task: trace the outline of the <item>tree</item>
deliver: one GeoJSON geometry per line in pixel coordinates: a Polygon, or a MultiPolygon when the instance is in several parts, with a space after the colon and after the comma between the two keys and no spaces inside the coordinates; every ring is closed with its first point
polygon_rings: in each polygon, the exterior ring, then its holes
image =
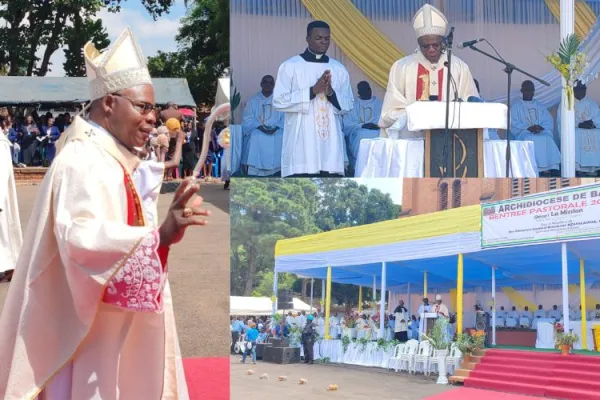
{"type": "Polygon", "coordinates": [[[86,76],[85,60],[83,53],[83,47],[89,41],[93,42],[95,47],[100,51],[108,47],[110,43],[106,29],[103,27],[101,18],[94,21],[91,17],[84,20],[80,15],[76,15],[74,19],[74,23],[72,27],[67,27],[65,31],[65,42],[66,46],[64,51],[66,60],[63,65],[65,71],[65,75],[71,77],[81,77],[86,76]]]}
{"type": "Polygon", "coordinates": [[[160,53],[154,57],[149,57],[148,65],[152,77],[181,77],[187,79],[192,94],[197,104],[212,104],[216,95],[217,81],[229,65],[229,0],[194,0],[187,14],[182,20],[182,24],[176,37],[179,47],[178,52],[160,53]]]}
{"type": "MultiPolygon", "coordinates": [[[[124,0],[0,0],[0,18],[5,21],[4,26],[0,27],[0,63],[8,72],[10,76],[25,75],[30,76],[34,75],[45,76],[51,69],[51,56],[68,41],[67,35],[72,34],[71,28],[77,24],[77,18],[81,18],[83,22],[94,33],[89,37],[94,38],[96,33],[102,31],[98,27],[93,28],[89,19],[102,9],[106,8],[111,12],[119,12],[124,0]],[[36,54],[41,47],[45,49],[40,59],[36,54]]],[[[154,19],[166,13],[176,0],[139,0],[154,19]]],[[[76,72],[76,65],[68,67],[76,72]]],[[[68,49],[72,53],[79,49],[68,49]]],[[[69,42],[74,42],[72,36],[69,42]]]]}
{"type": "Polygon", "coordinates": [[[278,240],[318,232],[314,222],[314,213],[316,209],[316,185],[312,181],[305,179],[237,179],[232,182],[230,197],[231,243],[231,292],[235,295],[248,296],[252,294],[256,276],[266,270],[273,271],[275,245],[278,240]]]}

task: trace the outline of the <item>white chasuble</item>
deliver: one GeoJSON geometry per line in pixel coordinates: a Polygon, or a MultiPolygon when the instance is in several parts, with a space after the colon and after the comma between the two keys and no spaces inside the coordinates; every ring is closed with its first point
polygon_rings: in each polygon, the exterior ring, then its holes
{"type": "Polygon", "coordinates": [[[15,181],[12,162],[12,148],[10,142],[3,133],[0,133],[0,272],[14,269],[22,246],[22,233],[19,214],[15,181]]]}
{"type": "Polygon", "coordinates": [[[243,139],[242,164],[248,165],[248,175],[253,176],[269,176],[275,174],[280,171],[283,136],[284,114],[278,111],[273,108],[273,96],[266,97],[260,92],[249,99],[244,110],[242,127],[243,139]],[[269,128],[278,128],[275,133],[268,134],[257,128],[262,126],[269,128]]]}
{"type": "MultiPolygon", "coordinates": [[[[576,169],[581,172],[592,173],[600,170],[600,109],[596,103],[588,98],[584,98],[581,100],[576,100],[574,105],[575,117],[575,140],[576,162],[576,169]],[[596,127],[595,129],[587,129],[579,128],[580,124],[589,120],[592,121],[596,127]]],[[[561,110],[559,107],[557,123],[557,127],[560,133],[561,125],[561,110]]]]}
{"type": "Polygon", "coordinates": [[[362,126],[369,123],[377,124],[381,113],[382,101],[374,96],[367,100],[364,100],[359,98],[355,99],[354,106],[351,112],[344,116],[343,121],[343,130],[349,145],[350,159],[351,165],[355,165],[360,145],[360,141],[364,139],[373,139],[379,136],[379,130],[364,129],[362,126]]]}
{"type": "Polygon", "coordinates": [[[0,399],[73,400],[188,399],[174,323],[171,296],[166,278],[168,249],[160,248],[155,223],[147,221],[141,196],[130,177],[140,161],[117,143],[113,137],[77,117],[58,143],[58,154],[44,178],[25,238],[30,247],[20,257],[0,321],[0,399]]]}
{"type": "Polygon", "coordinates": [[[528,101],[520,100],[511,105],[511,132],[515,140],[532,141],[534,144],[536,163],[539,171],[556,170],[560,169],[561,156],[555,141],[553,132],[554,126],[554,121],[549,111],[540,103],[535,100],[528,101]],[[539,133],[532,133],[527,129],[534,125],[540,125],[544,129],[539,133]]]}
{"type": "Polygon", "coordinates": [[[282,177],[298,174],[318,174],[322,172],[344,175],[344,138],[342,128],[342,116],[352,109],[354,99],[348,73],[342,64],[330,58],[328,62],[307,62],[300,56],[295,56],[281,64],[279,68],[273,95],[273,108],[285,113],[281,167],[282,177]],[[310,90],[327,69],[331,71],[332,88],[335,93],[340,109],[335,108],[323,93],[311,99],[310,90]]]}
{"type": "MultiPolygon", "coordinates": [[[[446,95],[447,69],[444,65],[447,61],[447,55],[443,53],[437,64],[432,64],[418,51],[413,54],[396,61],[391,68],[379,124],[381,129],[380,136],[405,139],[414,138],[423,138],[423,132],[411,132],[407,130],[406,125],[407,120],[406,111],[407,106],[417,101],[429,101],[429,96],[437,96],[438,101],[445,101],[446,95]]],[[[451,74],[457,86],[451,85],[451,100],[459,99],[466,100],[471,96],[479,96],[469,66],[457,57],[452,56],[451,74]]]]}

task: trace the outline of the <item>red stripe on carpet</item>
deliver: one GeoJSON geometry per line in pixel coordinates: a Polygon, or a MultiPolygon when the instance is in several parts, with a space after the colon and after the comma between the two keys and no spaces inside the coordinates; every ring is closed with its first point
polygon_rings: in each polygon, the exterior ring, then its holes
{"type": "Polygon", "coordinates": [[[425,398],[425,400],[479,400],[483,399],[488,400],[527,400],[536,399],[539,397],[533,397],[485,390],[469,388],[463,388],[459,388],[436,395],[425,398]]]}
{"type": "Polygon", "coordinates": [[[183,363],[190,399],[191,400],[229,400],[230,396],[230,361],[229,357],[215,357],[211,358],[187,358],[183,359],[183,363]]]}
{"type": "Polygon", "coordinates": [[[600,357],[577,355],[563,356],[559,354],[528,351],[498,350],[487,350],[480,362],[464,381],[464,387],[484,389],[564,399],[600,399],[600,357]]]}

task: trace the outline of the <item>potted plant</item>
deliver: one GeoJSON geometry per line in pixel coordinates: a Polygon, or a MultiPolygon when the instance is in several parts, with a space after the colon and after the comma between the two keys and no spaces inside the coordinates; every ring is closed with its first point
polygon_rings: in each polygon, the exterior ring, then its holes
{"type": "Polygon", "coordinates": [[[568,355],[573,345],[579,341],[578,335],[572,332],[568,333],[560,332],[556,336],[556,342],[559,347],[561,348],[561,353],[564,357],[568,355]]]}
{"type": "Polygon", "coordinates": [[[430,342],[434,349],[434,357],[437,357],[438,361],[438,366],[439,376],[436,384],[448,384],[446,365],[446,359],[448,352],[448,348],[450,344],[450,340],[448,330],[448,319],[441,317],[436,320],[436,321],[430,335],[423,334],[422,339],[430,342]]]}
{"type": "Polygon", "coordinates": [[[465,333],[461,333],[457,335],[455,343],[457,347],[460,351],[463,357],[463,361],[466,363],[470,362],[470,357],[473,350],[474,343],[473,342],[473,337],[465,333]]]}

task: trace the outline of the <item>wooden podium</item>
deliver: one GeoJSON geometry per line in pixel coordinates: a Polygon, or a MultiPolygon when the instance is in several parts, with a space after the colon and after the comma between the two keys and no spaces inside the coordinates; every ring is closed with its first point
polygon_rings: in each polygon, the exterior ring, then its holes
{"type": "Polygon", "coordinates": [[[420,336],[424,334],[430,334],[436,321],[438,317],[437,313],[422,313],[420,316],[421,321],[420,326],[420,336]]]}
{"type": "Polygon", "coordinates": [[[446,103],[436,101],[426,102],[420,101],[407,106],[407,127],[409,131],[424,131],[424,177],[456,177],[461,178],[476,177],[480,178],[484,177],[484,129],[506,129],[507,106],[503,104],[491,103],[480,103],[452,102],[450,106],[448,148],[447,161],[444,156],[444,148],[446,144],[445,125],[446,103]]]}

